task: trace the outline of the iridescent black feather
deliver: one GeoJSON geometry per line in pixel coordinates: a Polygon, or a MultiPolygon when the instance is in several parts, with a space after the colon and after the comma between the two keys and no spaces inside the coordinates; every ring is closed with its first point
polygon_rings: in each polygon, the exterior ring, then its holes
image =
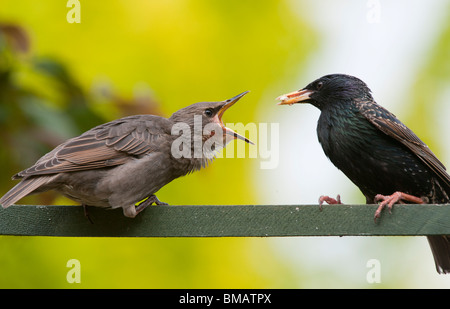
{"type": "MultiPolygon", "coordinates": [[[[295,92],[279,98],[290,102],[281,104],[310,103],[321,110],[317,128],[318,139],[322,146],[325,153],[335,166],[345,173],[348,178],[359,187],[366,199],[366,203],[372,204],[376,194],[390,195],[398,191],[422,198],[425,203],[441,204],[449,203],[450,187],[450,176],[446,171],[445,167],[437,158],[424,142],[423,142],[393,114],[375,102],[367,85],[356,77],[340,74],[333,74],[322,77],[311,83],[297,93],[299,99],[295,101],[295,92]]],[[[432,236],[428,238],[435,259],[437,271],[441,273],[450,273],[450,236],[432,236]]]]}

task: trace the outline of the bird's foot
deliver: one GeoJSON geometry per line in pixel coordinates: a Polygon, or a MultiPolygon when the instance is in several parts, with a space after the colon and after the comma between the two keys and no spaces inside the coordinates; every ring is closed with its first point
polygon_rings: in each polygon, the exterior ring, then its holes
{"type": "Polygon", "coordinates": [[[325,201],[328,204],[342,204],[341,200],[340,199],[340,195],[337,195],[336,199],[332,198],[331,197],[322,195],[322,196],[319,197],[319,210],[322,211],[322,205],[325,201]]]}
{"type": "Polygon", "coordinates": [[[169,204],[160,201],[155,195],[151,195],[145,200],[137,206],[136,207],[136,214],[140,213],[142,211],[148,206],[152,205],[153,203],[157,205],[163,206],[169,204]]]}
{"type": "Polygon", "coordinates": [[[89,215],[88,210],[88,205],[83,204],[82,207],[83,207],[84,215],[89,221],[92,225],[93,223],[93,222],[89,215]]]}
{"type": "Polygon", "coordinates": [[[403,204],[404,202],[403,201],[411,202],[417,204],[423,204],[424,202],[421,198],[401,192],[398,191],[392,194],[393,195],[386,196],[379,194],[376,195],[374,200],[375,202],[382,201],[376,211],[374,217],[375,222],[380,216],[382,209],[387,206],[390,214],[392,209],[392,208],[395,203],[399,203],[403,204]]]}

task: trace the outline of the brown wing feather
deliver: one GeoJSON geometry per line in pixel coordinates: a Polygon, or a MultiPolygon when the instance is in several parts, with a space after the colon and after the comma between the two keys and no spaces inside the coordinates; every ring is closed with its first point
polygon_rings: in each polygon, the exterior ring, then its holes
{"type": "Polygon", "coordinates": [[[158,139],[165,134],[170,134],[170,121],[161,117],[149,115],[142,115],[138,116],[132,116],[113,121],[96,127],[77,137],[71,139],[60,145],[37,161],[35,165],[15,175],[14,178],[21,178],[26,176],[52,174],[62,172],[69,172],[93,169],[119,165],[123,164],[129,160],[158,150],[160,146],[158,139]]]}
{"type": "Polygon", "coordinates": [[[450,189],[450,176],[446,171],[445,167],[424,142],[417,137],[417,135],[406,126],[391,113],[382,107],[372,102],[360,102],[359,107],[362,114],[374,125],[382,132],[400,142],[408,148],[422,160],[429,168],[435,172],[437,176],[443,180],[450,189]]]}

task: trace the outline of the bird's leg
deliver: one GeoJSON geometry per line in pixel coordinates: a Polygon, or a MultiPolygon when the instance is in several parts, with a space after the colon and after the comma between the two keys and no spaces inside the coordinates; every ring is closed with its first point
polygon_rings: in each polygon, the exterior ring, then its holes
{"type": "Polygon", "coordinates": [[[387,205],[390,214],[392,208],[395,203],[403,203],[403,201],[406,201],[411,202],[417,204],[423,204],[424,202],[421,198],[401,192],[398,191],[388,196],[380,195],[382,194],[377,194],[375,197],[375,202],[382,200],[382,201],[376,211],[374,217],[375,222],[377,220],[376,219],[380,217],[380,214],[384,207],[387,205]]]}
{"type": "Polygon", "coordinates": [[[88,210],[88,205],[83,204],[82,207],[83,207],[84,215],[89,221],[92,225],[93,223],[93,222],[89,215],[88,210]]]}
{"type": "Polygon", "coordinates": [[[160,201],[156,196],[157,195],[151,195],[145,200],[137,206],[136,207],[136,214],[140,213],[142,211],[148,206],[152,205],[154,202],[154,204],[164,206],[162,205],[167,205],[169,204],[160,201]]]}
{"type": "Polygon", "coordinates": [[[340,199],[340,195],[337,195],[336,199],[332,198],[331,197],[322,195],[322,196],[319,197],[319,210],[322,211],[322,205],[325,201],[328,204],[342,204],[341,200],[340,199]]]}

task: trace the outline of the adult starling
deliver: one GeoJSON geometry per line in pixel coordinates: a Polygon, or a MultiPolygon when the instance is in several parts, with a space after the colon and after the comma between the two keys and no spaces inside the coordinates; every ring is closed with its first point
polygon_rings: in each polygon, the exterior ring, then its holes
{"type": "Polygon", "coordinates": [[[158,205],[165,204],[159,201],[155,195],[158,190],[176,178],[205,167],[219,149],[232,139],[238,138],[250,143],[252,142],[223,125],[222,119],[223,113],[245,95],[248,91],[225,101],[217,102],[202,102],[190,105],[176,112],[169,118],[152,115],[136,115],[123,118],[100,125],[77,137],[72,138],[61,144],[38,160],[33,166],[13,176],[13,178],[22,180],[0,199],[0,203],[4,209],[29,194],[55,190],[85,206],[95,206],[109,208],[123,208],[124,215],[133,218],[146,207],[154,203],[158,205]],[[144,199],[148,198],[137,206],[134,205],[144,199]]]}
{"type": "MultiPolygon", "coordinates": [[[[387,205],[390,211],[394,203],[448,203],[450,192],[450,177],[444,166],[422,141],[390,112],[375,102],[367,85],[356,77],[340,74],[334,74],[321,77],[300,90],[280,96],[280,105],[300,103],[309,103],[320,109],[321,113],[318,121],[317,132],[318,138],[326,155],[364,194],[367,204],[381,201],[374,218],[379,218],[381,210],[387,205]]],[[[445,236],[427,236],[433,254],[437,271],[443,273],[450,273],[450,235],[445,236]]],[[[326,202],[333,204],[340,203],[339,196],[337,200],[323,195],[319,200],[320,204],[326,202]]]]}

